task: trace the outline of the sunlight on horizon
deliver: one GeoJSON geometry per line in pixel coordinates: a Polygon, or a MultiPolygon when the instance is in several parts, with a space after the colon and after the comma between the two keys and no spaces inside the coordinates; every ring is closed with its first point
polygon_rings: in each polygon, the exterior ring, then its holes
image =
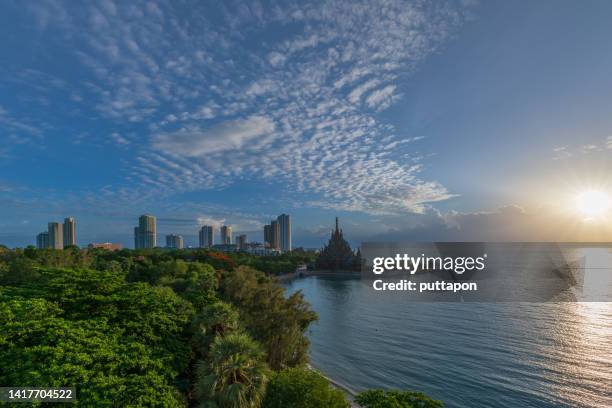
{"type": "Polygon", "coordinates": [[[606,192],[598,190],[586,190],[579,193],[575,198],[576,211],[583,217],[585,221],[592,221],[603,217],[610,210],[611,204],[610,196],[606,192]]]}

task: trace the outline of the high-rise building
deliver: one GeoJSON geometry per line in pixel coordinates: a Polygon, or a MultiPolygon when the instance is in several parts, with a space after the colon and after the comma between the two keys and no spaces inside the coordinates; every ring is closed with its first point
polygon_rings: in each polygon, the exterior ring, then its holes
{"type": "Polygon", "coordinates": [[[54,222],[50,222],[48,225],[48,230],[49,248],[56,249],[63,249],[64,246],[63,241],[63,229],[61,223],[54,222]]]}
{"type": "Polygon", "coordinates": [[[139,217],[139,223],[138,227],[135,227],[134,230],[135,248],[138,249],[153,248],[157,246],[156,237],[156,217],[151,215],[143,215],[139,217]]]}
{"type": "Polygon", "coordinates": [[[142,247],[140,229],[139,227],[134,227],[134,247],[135,249],[139,249],[142,247]]]}
{"type": "Polygon", "coordinates": [[[199,232],[199,247],[204,248],[208,248],[214,245],[214,227],[212,226],[208,226],[204,225],[206,226],[202,226],[199,232]]]}
{"type": "Polygon", "coordinates": [[[42,232],[37,235],[36,240],[36,244],[38,249],[42,249],[49,248],[49,233],[47,232],[42,232]]]}
{"type": "Polygon", "coordinates": [[[247,236],[246,234],[236,235],[236,244],[238,249],[240,250],[246,248],[247,240],[247,236]]]}
{"type": "Polygon", "coordinates": [[[270,226],[271,227],[270,246],[272,248],[279,249],[280,247],[280,225],[278,221],[279,220],[272,220],[270,226]]]}
{"type": "Polygon", "coordinates": [[[181,235],[169,234],[170,235],[166,235],[166,247],[168,248],[179,249],[183,249],[184,245],[184,241],[182,236],[181,235]]]}
{"type": "Polygon", "coordinates": [[[271,248],[272,238],[272,231],[271,226],[270,224],[266,224],[265,226],[264,224],[264,246],[269,248],[270,246],[271,248]]]}
{"type": "Polygon", "coordinates": [[[230,226],[221,226],[220,230],[221,240],[221,244],[231,244],[232,242],[232,227],[230,226]]]}
{"type": "Polygon", "coordinates": [[[73,217],[69,217],[64,219],[63,230],[63,240],[64,248],[71,245],[76,246],[76,222],[73,217]]]}
{"type": "Polygon", "coordinates": [[[291,251],[292,247],[291,226],[291,220],[290,215],[285,214],[281,214],[277,219],[280,226],[280,249],[284,252],[291,251]]]}

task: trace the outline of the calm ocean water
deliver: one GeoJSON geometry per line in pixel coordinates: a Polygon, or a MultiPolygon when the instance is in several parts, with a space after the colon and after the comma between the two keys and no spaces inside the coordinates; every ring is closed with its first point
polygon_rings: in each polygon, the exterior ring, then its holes
{"type": "Polygon", "coordinates": [[[302,290],[321,320],[312,326],[309,335],[311,342],[311,360],[313,365],[347,388],[356,392],[375,387],[419,390],[443,401],[447,407],[473,408],[478,407],[612,407],[612,303],[420,303],[407,301],[402,293],[376,292],[358,279],[319,277],[314,276],[287,282],[286,287],[290,292],[302,290]]]}

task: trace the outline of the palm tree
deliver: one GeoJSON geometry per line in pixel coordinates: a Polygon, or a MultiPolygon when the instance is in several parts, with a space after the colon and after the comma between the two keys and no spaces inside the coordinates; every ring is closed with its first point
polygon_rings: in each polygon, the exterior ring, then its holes
{"type": "Polygon", "coordinates": [[[222,408],[258,408],[261,404],[269,377],[269,370],[264,361],[265,357],[261,347],[247,335],[242,333],[232,333],[225,336],[218,336],[212,344],[208,354],[208,361],[202,361],[198,364],[197,375],[196,391],[202,407],[216,406],[222,408]]]}
{"type": "Polygon", "coordinates": [[[238,313],[231,305],[223,302],[217,302],[212,304],[205,306],[200,313],[194,319],[192,323],[192,330],[193,332],[192,341],[194,345],[202,355],[206,355],[210,346],[216,337],[220,336],[224,336],[238,329],[238,322],[239,318],[238,313]]]}

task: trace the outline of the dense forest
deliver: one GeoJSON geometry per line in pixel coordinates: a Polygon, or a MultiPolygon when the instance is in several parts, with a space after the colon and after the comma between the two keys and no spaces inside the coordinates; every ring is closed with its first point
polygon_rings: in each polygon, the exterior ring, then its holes
{"type": "MultiPolygon", "coordinates": [[[[272,276],[313,260],[311,254],[297,252],[272,259],[202,250],[84,250],[73,247],[62,250],[10,249],[0,248],[0,386],[76,387],[79,406],[156,407],[328,407],[349,407],[345,393],[332,387],[326,378],[307,367],[309,342],[305,332],[318,318],[300,292],[288,296],[272,276]]],[[[357,396],[356,401],[365,408],[400,407],[442,407],[440,403],[418,393],[371,390],[357,396]]]]}

